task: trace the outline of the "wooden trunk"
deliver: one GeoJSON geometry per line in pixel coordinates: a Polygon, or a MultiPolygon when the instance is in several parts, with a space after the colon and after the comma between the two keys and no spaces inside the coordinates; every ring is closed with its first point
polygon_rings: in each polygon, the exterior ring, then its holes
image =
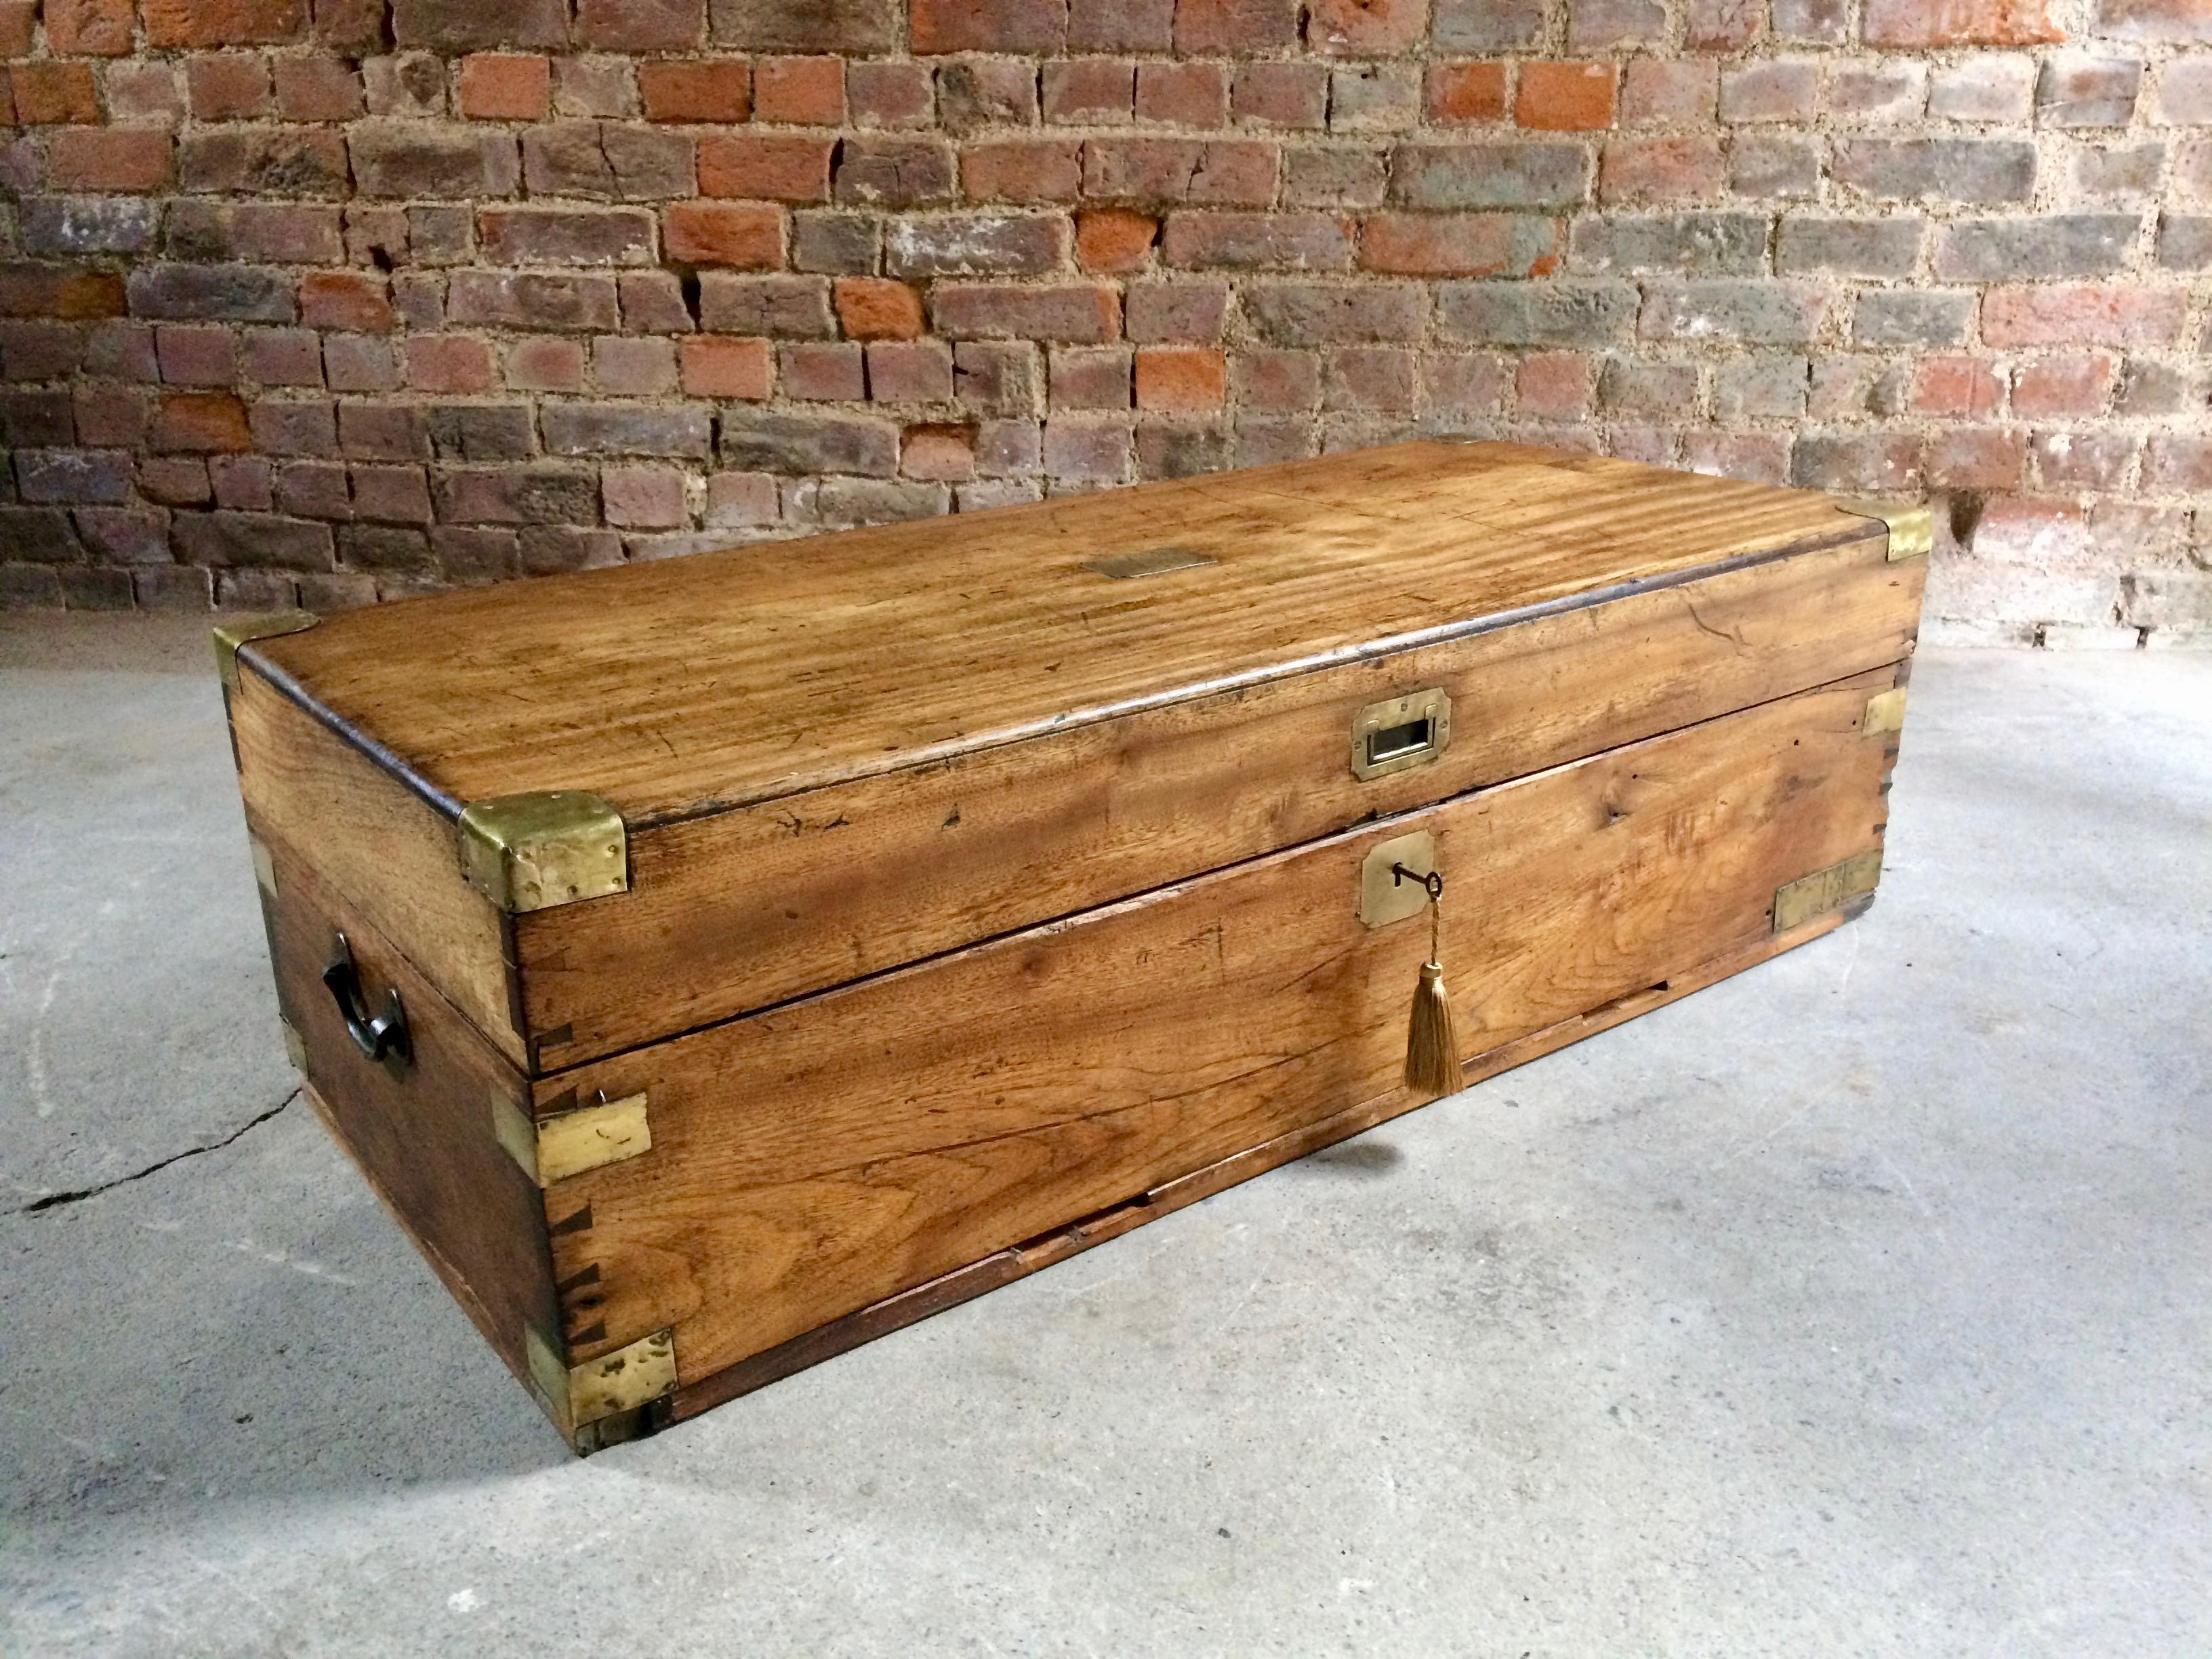
{"type": "Polygon", "coordinates": [[[1419,892],[1376,893],[1374,872],[1407,857],[1445,878],[1448,980],[1470,1082],[1606,1027],[1832,927],[1872,891],[1929,540],[1926,514],[1507,445],[1434,442],[407,603],[333,619],[248,618],[217,634],[287,1033],[319,1112],[480,1328],[581,1449],[688,1415],[1420,1103],[1401,1083],[1411,995],[1430,938],[1419,892]]]}

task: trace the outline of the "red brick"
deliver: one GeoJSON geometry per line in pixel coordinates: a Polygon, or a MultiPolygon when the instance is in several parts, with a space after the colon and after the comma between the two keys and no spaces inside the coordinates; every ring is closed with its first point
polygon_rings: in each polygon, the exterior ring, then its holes
{"type": "Polygon", "coordinates": [[[1730,52],[1742,50],[1759,38],[1767,20],[1768,8],[1764,0],[1690,0],[1686,28],[1686,44],[1695,52],[1730,52]]]}
{"type": "Polygon", "coordinates": [[[1529,418],[1568,420],[1583,418],[1589,410],[1595,380],[1591,359],[1578,353],[1534,353],[1522,359],[1516,373],[1516,392],[1518,413],[1529,418]]]}
{"type": "Polygon", "coordinates": [[[1239,64],[1236,69],[1231,102],[1233,118],[1240,124],[1315,130],[1324,125],[1327,119],[1328,71],[1322,65],[1310,64],[1261,62],[1239,64]]]}
{"type": "Polygon", "coordinates": [[[267,63],[257,54],[226,53],[191,58],[185,65],[188,107],[195,119],[216,121],[251,119],[266,115],[272,106],[270,80],[267,63]]]}
{"type": "Polygon", "coordinates": [[[831,161],[836,141],[830,137],[749,133],[743,135],[711,135],[700,138],[696,157],[699,193],[707,197],[793,202],[822,202],[830,199],[831,161]]]}
{"type": "Polygon", "coordinates": [[[2083,284],[2005,287],[1989,290],[1984,300],[1982,325],[1984,342],[1994,347],[2114,345],[2171,345],[2179,339],[2186,316],[2187,297],[2185,291],[2083,284]]]}
{"type": "Polygon", "coordinates": [[[404,343],[406,384],[417,391],[461,394],[489,392],[495,383],[492,349],[487,342],[469,335],[421,334],[410,337],[404,343]]]}
{"type": "Polygon", "coordinates": [[[164,396],[155,408],[147,441],[155,452],[166,454],[225,453],[243,453],[253,447],[245,407],[237,397],[226,393],[177,393],[164,396]]]}
{"type": "Polygon", "coordinates": [[[1106,208],[1088,210],[1078,216],[1076,242],[1078,263],[1085,270],[1120,273],[1139,270],[1148,263],[1158,233],[1158,222],[1150,216],[1122,209],[1106,208]]]}
{"type": "Polygon", "coordinates": [[[1613,125],[1615,106],[1618,67],[1610,64],[1559,62],[1532,62],[1522,64],[1515,106],[1516,121],[1523,127],[1553,131],[1601,130],[1613,125]]]}
{"type": "Polygon", "coordinates": [[[965,52],[1038,54],[1059,52],[1066,46],[1068,26],[1068,0],[911,0],[909,36],[912,51],[920,55],[965,52]]]}
{"type": "Polygon", "coordinates": [[[142,0],[141,9],[149,44],[157,47],[216,47],[283,44],[301,38],[305,33],[308,13],[307,0],[142,0]]]}
{"type": "Polygon", "coordinates": [[[1054,410],[1125,410],[1132,407],[1132,352],[1125,346],[1054,348],[1049,353],[1050,405],[1054,410]]]}
{"type": "Polygon", "coordinates": [[[334,122],[349,119],[362,112],[363,90],[361,75],[345,60],[333,58],[280,56],[272,65],[278,114],[285,120],[301,122],[334,122]]]}
{"type": "Polygon", "coordinates": [[[2091,416],[2103,413],[2115,379],[2117,366],[2114,357],[2100,355],[2053,357],[2019,366],[2014,373],[2011,405],[2015,415],[2024,416],[2091,416]]]}
{"type": "MultiPolygon", "coordinates": [[[[134,40],[131,0],[46,0],[45,17],[49,50],[58,55],[121,56],[129,54],[134,40]]],[[[12,40],[0,40],[0,49],[12,56],[28,52],[28,15],[33,7],[23,4],[23,37],[20,44],[12,40]]]]}
{"type": "Polygon", "coordinates": [[[863,350],[860,344],[848,342],[805,342],[783,344],[778,349],[778,378],[780,392],[787,398],[808,401],[858,401],[866,395],[863,350]]]}
{"type": "Polygon", "coordinates": [[[751,204],[690,202],[671,204],[664,216],[664,244],[669,258],[684,262],[748,270],[775,270],[782,264],[784,213],[778,208],[751,204]]]}
{"type": "Polygon", "coordinates": [[[649,61],[637,65],[637,83],[646,118],[657,122],[741,122],[747,119],[752,108],[750,65],[743,58],[712,58],[690,61],[649,61]]]}
{"type": "MultiPolygon", "coordinates": [[[[38,0],[0,0],[0,58],[27,58],[33,51],[34,29],[39,9],[38,0]]],[[[131,24],[131,0],[100,0],[100,8],[121,17],[122,44],[118,52],[129,51],[131,24]]],[[[49,37],[52,40],[56,11],[72,3],[72,0],[52,0],[49,6],[49,37]]]]}
{"type": "Polygon", "coordinates": [[[613,52],[677,51],[696,47],[701,41],[707,22],[707,0],[577,0],[574,34],[576,46],[613,52]]]}
{"type": "Polygon", "coordinates": [[[1135,65],[1127,59],[1085,58],[1045,64],[1042,72],[1042,112],[1045,121],[1084,125],[1125,125],[1133,118],[1135,65]]]}
{"type": "Polygon", "coordinates": [[[1397,275],[1522,277],[1551,274],[1558,266],[1564,240],[1558,222],[1523,216],[1500,214],[1425,214],[1380,212],[1365,219],[1358,262],[1366,270],[1397,275]]]}
{"type": "Polygon", "coordinates": [[[1267,205],[1274,200],[1279,149],[1273,143],[1157,137],[1094,138],[1083,145],[1083,194],[1092,198],[1152,204],[1267,205]]]}
{"type": "Polygon", "coordinates": [[[935,424],[908,428],[902,437],[900,471],[906,477],[935,482],[963,482],[974,476],[975,464],[974,428],[963,425],[935,424]]]}
{"type": "Polygon", "coordinates": [[[1216,64],[1146,63],[1137,66],[1134,111],[1139,120],[1206,129],[1225,126],[1228,119],[1228,81],[1226,66],[1216,64]]]}
{"type": "Polygon", "coordinates": [[[395,319],[386,279],[380,276],[335,270],[310,272],[301,278],[300,295],[301,322],[308,327],[362,333],[385,332],[394,325],[395,319]]]}
{"type": "Polygon", "coordinates": [[[1993,413],[2002,398],[2002,380],[1988,364],[1969,357],[1943,356],[1924,360],[1915,374],[1909,405],[1917,413],[1949,416],[1985,416],[1993,413]]]}
{"type": "Polygon", "coordinates": [[[1158,346],[1138,349],[1134,360],[1134,392],[1137,408],[1152,412],[1200,412],[1221,409],[1226,398],[1226,359],[1223,351],[1214,348],[1158,346]]]}
{"type": "Polygon", "coordinates": [[[1433,64],[1427,70],[1424,103],[1429,120],[1447,125],[1501,121],[1505,112],[1506,66],[1492,61],[1433,64]]]}
{"type": "Polygon", "coordinates": [[[1311,0],[1307,9],[1306,39],[1309,49],[1322,54],[1361,57],[1383,57],[1401,54],[1419,44],[1427,31],[1430,0],[1311,0]]]}
{"type": "Polygon", "coordinates": [[[125,128],[69,128],[55,134],[48,147],[46,173],[48,184],[61,190],[146,194],[168,188],[173,175],[173,143],[166,131],[125,128]]]}
{"type": "Polygon", "coordinates": [[[1638,58],[1625,65],[1618,100],[1618,119],[1624,125],[1698,125],[1715,119],[1717,100],[1718,66],[1711,62],[1638,58]]]}
{"type": "Polygon", "coordinates": [[[98,94],[92,65],[81,63],[32,62],[9,65],[6,78],[12,88],[15,120],[22,125],[96,124],[100,118],[98,94]]]}
{"type": "Polygon", "coordinates": [[[163,383],[174,386],[228,387],[238,380],[238,359],[235,338],[229,330],[214,325],[166,325],[155,330],[156,351],[163,383]]]}
{"type": "Polygon", "coordinates": [[[869,399],[887,404],[950,402],[953,394],[953,368],[951,349],[942,341],[922,339],[898,340],[875,340],[865,345],[869,399]]]}
{"type": "Polygon", "coordinates": [[[518,390],[575,392],[582,391],[585,377],[585,352],[580,342],[556,337],[538,337],[518,342],[507,349],[504,375],[505,385],[518,390]]]}
{"type": "Polygon", "coordinates": [[[753,68],[754,118],[760,121],[819,125],[840,125],[846,117],[845,66],[842,58],[770,58],[756,60],[753,68]]]}
{"type": "Polygon", "coordinates": [[[847,66],[846,87],[852,122],[856,125],[872,127],[912,127],[927,125],[933,115],[933,79],[928,65],[909,63],[858,62],[847,66]]]}
{"type": "Polygon", "coordinates": [[[1081,191],[1083,145],[1077,139],[1001,141],[963,146],[960,153],[960,178],[963,194],[969,200],[1026,203],[1074,201],[1081,191]]]}
{"type": "Polygon", "coordinates": [[[923,307],[918,291],[903,283],[872,277],[838,278],[834,286],[834,301],[839,320],[847,337],[860,341],[912,339],[923,332],[923,307]]]}
{"type": "Polygon", "coordinates": [[[1247,412],[1296,413],[1313,409],[1318,404],[1320,357],[1311,351],[1257,349],[1240,352],[1231,364],[1239,409],[1247,412]]]}
{"type": "Polygon", "coordinates": [[[1177,53],[1190,56],[1214,53],[1241,55],[1296,45],[1298,36],[1299,0],[1176,0],[1173,44],[1177,53]]]}
{"type": "Polygon", "coordinates": [[[1673,137],[1635,140],[1614,140],[1605,146],[1600,173],[1599,195],[1607,203],[1705,199],[1720,195],[1725,175],[1724,157],[1717,139],[1696,137],[1673,137]]]}
{"type": "Polygon", "coordinates": [[[696,335],[678,342],[682,385],[685,392],[691,396],[745,400],[764,400],[769,396],[771,375],[769,343],[765,339],[696,335]]]}
{"type": "Polygon", "coordinates": [[[1391,347],[1347,347],[1333,349],[1327,359],[1323,392],[1324,409],[1398,413],[1409,412],[1414,406],[1416,392],[1416,354],[1408,349],[1391,347]]]}
{"type": "Polygon", "coordinates": [[[2022,46],[2063,41],[2065,33],[2052,18],[2051,0],[1866,0],[1863,34],[1868,46],[1877,47],[1934,47],[1970,46],[2022,46]]]}
{"type": "Polygon", "coordinates": [[[1967,428],[1942,433],[1929,441],[1922,453],[1926,484],[1934,489],[1990,490],[2018,489],[2026,473],[2027,435],[2018,431],[1998,428],[1967,428]]]}
{"type": "Polygon", "coordinates": [[[688,525],[687,476],[681,469],[665,466],[631,465],[606,467],[601,473],[600,483],[604,515],[607,523],[622,528],[665,529],[688,525]]]}
{"type": "Polygon", "coordinates": [[[548,58],[532,54],[478,53],[462,59],[458,84],[459,107],[462,116],[477,119],[531,121],[545,119],[550,111],[551,66],[548,58]]]}
{"type": "Polygon", "coordinates": [[[939,283],[929,301],[933,323],[938,333],[960,340],[1004,339],[1076,343],[1111,342],[1121,332],[1119,296],[1111,286],[1073,283],[1026,288],[992,283],[939,283]]]}

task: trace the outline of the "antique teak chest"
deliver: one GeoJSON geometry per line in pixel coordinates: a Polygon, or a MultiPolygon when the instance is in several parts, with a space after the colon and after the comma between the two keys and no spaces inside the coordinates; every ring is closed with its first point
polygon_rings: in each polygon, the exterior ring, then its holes
{"type": "Polygon", "coordinates": [[[301,614],[232,621],[216,641],[287,1036],[323,1118],[492,1345],[582,1450],[688,1416],[1407,1109],[1407,1009],[1431,947],[1425,877],[1443,877],[1443,979],[1469,1083],[1613,1024],[1824,933],[1867,902],[1875,883],[1930,535],[1927,513],[1504,444],[1436,441],[417,600],[318,622],[301,614]]]}

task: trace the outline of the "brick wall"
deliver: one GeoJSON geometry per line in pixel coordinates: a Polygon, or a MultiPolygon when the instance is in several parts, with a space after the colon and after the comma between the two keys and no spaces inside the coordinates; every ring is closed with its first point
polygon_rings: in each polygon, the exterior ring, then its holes
{"type": "Polygon", "coordinates": [[[1426,429],[1480,430],[1837,489],[1939,493],[1947,510],[1930,611],[1966,632],[2130,643],[2212,629],[2206,336],[2212,254],[2212,0],[0,0],[0,110],[9,115],[0,227],[0,599],[32,606],[346,605],[397,594],[1292,457],[1426,429]]]}

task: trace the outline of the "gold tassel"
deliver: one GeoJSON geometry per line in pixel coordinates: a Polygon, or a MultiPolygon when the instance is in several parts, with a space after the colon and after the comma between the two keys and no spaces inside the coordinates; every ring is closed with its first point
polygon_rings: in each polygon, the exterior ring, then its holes
{"type": "Polygon", "coordinates": [[[1441,964],[1441,876],[1432,875],[1425,880],[1431,899],[1431,945],[1429,960],[1422,965],[1412,1008],[1404,1079],[1407,1086],[1429,1100],[1455,1092],[1464,1086],[1457,1029],[1441,964]]]}

